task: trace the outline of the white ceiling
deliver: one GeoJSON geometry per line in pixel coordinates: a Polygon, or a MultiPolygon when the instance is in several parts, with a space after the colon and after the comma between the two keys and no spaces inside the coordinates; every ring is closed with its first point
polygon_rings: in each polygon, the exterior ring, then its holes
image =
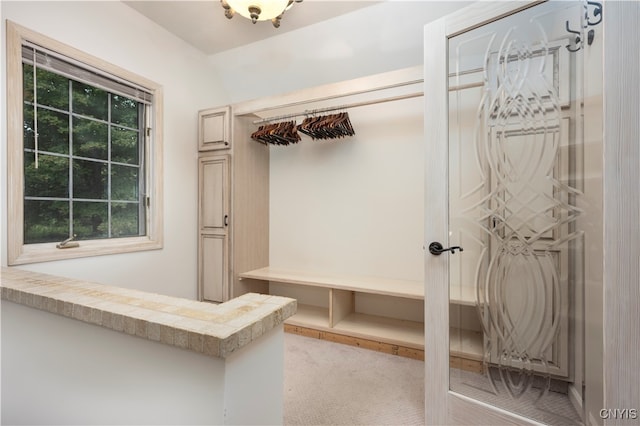
{"type": "Polygon", "coordinates": [[[237,47],[316,23],[381,2],[370,0],[305,0],[301,3],[297,3],[283,15],[280,28],[274,28],[270,21],[262,21],[255,24],[237,14],[230,20],[226,18],[219,0],[186,1],[182,0],[163,0],[157,1],[140,0],[123,2],[128,5],[177,36],[208,55],[237,47]]]}

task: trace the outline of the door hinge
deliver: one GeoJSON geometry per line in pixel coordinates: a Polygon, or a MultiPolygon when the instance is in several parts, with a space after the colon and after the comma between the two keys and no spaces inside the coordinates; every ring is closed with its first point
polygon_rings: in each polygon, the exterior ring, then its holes
{"type": "Polygon", "coordinates": [[[146,130],[146,135],[147,137],[151,136],[151,129],[152,131],[151,127],[147,127],[146,130]]]}

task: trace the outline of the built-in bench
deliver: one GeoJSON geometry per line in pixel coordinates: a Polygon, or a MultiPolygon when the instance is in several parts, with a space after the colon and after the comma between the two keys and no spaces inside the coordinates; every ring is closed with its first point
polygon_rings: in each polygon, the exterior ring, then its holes
{"type": "MultiPolygon", "coordinates": [[[[298,302],[297,313],[285,322],[285,330],[291,332],[359,346],[418,359],[424,359],[424,322],[394,318],[357,312],[355,300],[357,293],[378,295],[389,299],[390,304],[394,299],[424,300],[424,283],[420,281],[402,280],[376,277],[322,274],[290,269],[266,267],[238,274],[241,279],[250,279],[280,283],[302,288],[326,290],[327,307],[298,302]]],[[[465,330],[460,330],[453,328],[451,332],[451,348],[452,364],[468,369],[479,369],[482,357],[482,333],[465,330]]],[[[475,296],[470,290],[452,292],[457,298],[452,299],[452,303],[470,306],[474,304],[475,296]]],[[[295,297],[297,289],[292,289],[289,297],[295,297]]]]}

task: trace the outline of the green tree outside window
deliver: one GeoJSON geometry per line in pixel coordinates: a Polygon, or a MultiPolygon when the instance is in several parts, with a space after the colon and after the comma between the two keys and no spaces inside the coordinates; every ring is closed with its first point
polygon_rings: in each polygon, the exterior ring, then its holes
{"type": "Polygon", "coordinates": [[[35,86],[33,65],[23,63],[24,169],[24,244],[60,241],[75,233],[77,240],[116,238],[146,235],[143,158],[144,154],[144,141],[141,121],[144,105],[134,100],[38,67],[35,75],[35,86]]]}

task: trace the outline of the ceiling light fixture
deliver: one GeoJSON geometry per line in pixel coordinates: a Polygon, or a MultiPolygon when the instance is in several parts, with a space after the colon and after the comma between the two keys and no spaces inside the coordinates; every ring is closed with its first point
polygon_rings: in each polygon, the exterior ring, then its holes
{"type": "Polygon", "coordinates": [[[280,25],[280,21],[284,12],[290,8],[293,4],[302,2],[304,0],[220,0],[222,6],[225,10],[225,16],[230,19],[234,16],[236,12],[247,19],[251,19],[254,24],[258,21],[263,21],[270,20],[277,29],[280,25]]]}

